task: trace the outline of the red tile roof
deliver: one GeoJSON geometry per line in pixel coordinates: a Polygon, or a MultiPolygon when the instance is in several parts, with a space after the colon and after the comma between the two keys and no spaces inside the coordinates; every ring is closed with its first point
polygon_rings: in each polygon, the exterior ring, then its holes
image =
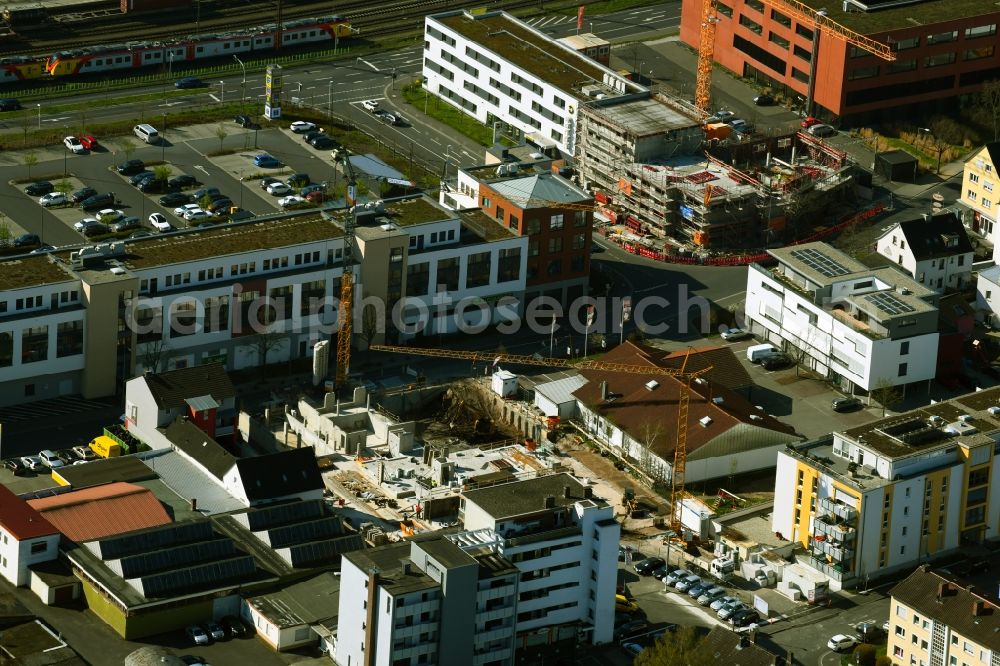
{"type": "MultiPolygon", "coordinates": [[[[592,370],[581,370],[588,382],[573,393],[576,398],[639,442],[651,439],[651,450],[665,460],[673,456],[677,434],[677,412],[682,382],[673,377],[592,370]],[[606,382],[611,400],[601,400],[601,381],[606,382]],[[656,382],[652,391],[646,386],[652,379],[656,382]]],[[[758,410],[742,396],[726,388],[722,382],[709,380],[703,383],[691,382],[686,451],[693,453],[732,428],[744,424],[794,437],[793,428],[758,410]],[[707,416],[713,420],[709,427],[703,427],[698,421],[707,416]]],[[[601,359],[622,364],[674,366],[670,360],[658,362],[648,353],[650,349],[626,342],[601,359]]],[[[753,449],[753,435],[748,431],[746,445],[753,449]]],[[[687,369],[702,367],[693,363],[695,357],[693,351],[687,369]]]]}
{"type": "Polygon", "coordinates": [[[26,502],[20,498],[5,486],[0,485],[0,525],[19,541],[58,533],[59,530],[26,502]]]}
{"type": "Polygon", "coordinates": [[[163,506],[151,491],[141,486],[122,482],[116,482],[29,501],[28,505],[39,511],[68,538],[77,542],[82,542],[156,526],[168,524],[172,521],[163,506]]]}

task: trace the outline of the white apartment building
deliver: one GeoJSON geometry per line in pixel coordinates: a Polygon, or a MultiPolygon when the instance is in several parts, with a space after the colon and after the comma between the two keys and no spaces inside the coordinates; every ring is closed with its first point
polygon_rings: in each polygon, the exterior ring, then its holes
{"type": "Polygon", "coordinates": [[[444,666],[507,666],[514,664],[514,614],[517,601],[518,571],[510,562],[486,549],[468,553],[441,534],[432,534],[406,541],[343,554],[341,567],[337,641],[335,660],[341,666],[395,666],[425,664],[444,666]]]}
{"type": "Polygon", "coordinates": [[[940,294],[948,290],[962,290],[971,280],[972,267],[974,251],[962,222],[953,212],[935,214],[925,214],[920,218],[895,224],[882,234],[876,242],[876,251],[909,275],[917,282],[934,290],[940,294]]]}
{"type": "Polygon", "coordinates": [[[638,93],[648,96],[648,90],[505,12],[493,11],[476,14],[456,9],[426,17],[422,76],[425,89],[484,123],[502,122],[520,131],[538,145],[554,145],[567,156],[575,155],[577,143],[577,126],[581,104],[591,100],[638,93]]]}
{"type": "Polygon", "coordinates": [[[995,387],[840,432],[819,440],[790,446],[778,453],[774,505],[771,521],[772,531],[796,543],[795,560],[825,574],[835,589],[864,583],[868,578],[906,568],[1000,536],[997,513],[1000,502],[1000,485],[994,482],[1000,469],[1000,387],[995,387]]]}
{"type": "Polygon", "coordinates": [[[1000,266],[993,266],[985,270],[979,271],[977,278],[976,308],[976,318],[987,326],[995,330],[1000,328],[1000,266]]]}
{"type": "Polygon", "coordinates": [[[35,509],[30,506],[5,486],[0,485],[0,574],[14,586],[27,586],[31,575],[29,565],[54,560],[58,557],[58,547],[61,535],[57,529],[35,509]]]}
{"type": "Polygon", "coordinates": [[[938,345],[937,293],[891,268],[872,269],[824,243],[816,242],[768,251],[779,263],[772,270],[753,263],[748,272],[745,312],[748,326],[755,335],[792,353],[799,362],[838,383],[846,391],[864,393],[886,383],[905,387],[916,382],[928,382],[935,376],[938,345]]]}
{"type": "Polygon", "coordinates": [[[932,570],[928,565],[923,565],[890,591],[891,597],[889,619],[890,625],[887,652],[894,664],[961,664],[965,666],[996,666],[1000,661],[1000,605],[988,596],[993,590],[982,591],[973,586],[932,570]]]}
{"type": "MultiPolygon", "coordinates": [[[[230,370],[312,356],[314,343],[335,336],[343,249],[343,211],[319,214],[312,211],[81,249],[68,259],[62,254],[27,255],[0,261],[0,405],[78,393],[87,398],[114,395],[123,382],[147,369],[165,371],[218,361],[230,370]]],[[[456,301],[469,295],[467,321],[496,321],[499,299],[506,295],[505,314],[517,318],[525,284],[526,239],[517,236],[475,211],[456,214],[421,195],[390,200],[359,214],[356,242],[356,323],[366,302],[383,307],[389,333],[393,308],[405,298],[417,313],[403,318],[424,324],[424,331],[457,329],[456,301]]],[[[355,324],[355,334],[363,335],[363,326],[355,324]]]]}

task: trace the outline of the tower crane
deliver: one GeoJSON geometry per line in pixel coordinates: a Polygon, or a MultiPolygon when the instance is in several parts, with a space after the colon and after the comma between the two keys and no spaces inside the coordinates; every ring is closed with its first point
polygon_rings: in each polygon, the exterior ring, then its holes
{"type": "Polygon", "coordinates": [[[711,370],[712,365],[691,371],[686,370],[689,354],[686,354],[680,368],[671,368],[590,360],[577,361],[566,359],[500,353],[385,345],[372,345],[370,349],[375,351],[454,359],[491,362],[495,365],[499,363],[595,370],[645,375],[675,377],[680,385],[676,442],[671,480],[670,511],[669,519],[671,528],[678,533],[680,528],[680,504],[684,495],[686,459],[686,445],[691,381],[711,370]]]}
{"type": "Polygon", "coordinates": [[[347,149],[341,148],[333,152],[335,161],[343,165],[347,179],[346,194],[346,201],[348,212],[344,222],[343,268],[341,280],[341,290],[338,311],[338,331],[337,338],[335,388],[340,389],[346,386],[351,354],[351,348],[353,328],[353,307],[354,281],[353,276],[356,217],[356,199],[357,183],[347,149]]]}
{"type": "MultiPolygon", "coordinates": [[[[788,16],[802,25],[812,25],[814,30],[842,40],[889,62],[896,60],[896,54],[890,45],[878,41],[856,32],[830,19],[824,11],[813,9],[800,0],[761,0],[763,4],[788,16]]],[[[713,68],[716,27],[718,20],[716,13],[715,0],[702,0],[702,20],[700,25],[695,104],[701,111],[709,112],[713,68]]],[[[817,55],[818,36],[814,35],[814,44],[812,62],[814,68],[817,55]]],[[[815,74],[814,69],[808,84],[811,100],[815,74]]]]}

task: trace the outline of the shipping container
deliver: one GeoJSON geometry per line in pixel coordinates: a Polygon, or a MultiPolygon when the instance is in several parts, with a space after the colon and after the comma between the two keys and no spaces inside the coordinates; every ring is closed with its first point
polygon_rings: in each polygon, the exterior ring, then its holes
{"type": "Polygon", "coordinates": [[[111,438],[103,435],[92,440],[89,445],[97,456],[105,458],[116,457],[121,455],[121,446],[111,438]]]}

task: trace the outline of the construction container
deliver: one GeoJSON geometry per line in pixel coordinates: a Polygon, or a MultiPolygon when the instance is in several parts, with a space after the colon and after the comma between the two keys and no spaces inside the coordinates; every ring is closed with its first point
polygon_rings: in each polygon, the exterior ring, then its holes
{"type": "Polygon", "coordinates": [[[102,435],[92,440],[89,445],[97,456],[105,458],[116,457],[121,455],[122,450],[120,445],[110,437],[102,435]]]}

